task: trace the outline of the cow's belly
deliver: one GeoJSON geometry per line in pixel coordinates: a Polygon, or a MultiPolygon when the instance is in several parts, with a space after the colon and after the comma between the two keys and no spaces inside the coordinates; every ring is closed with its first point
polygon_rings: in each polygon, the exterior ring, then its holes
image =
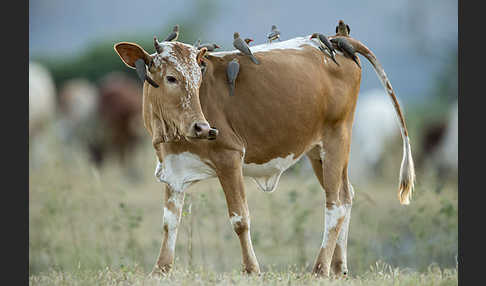
{"type": "MultiPolygon", "coordinates": [[[[216,172],[197,155],[189,152],[184,152],[179,154],[170,154],[164,157],[163,162],[157,164],[155,175],[159,181],[168,184],[171,189],[175,191],[182,192],[193,183],[209,178],[216,177],[216,172]]],[[[277,186],[282,173],[293,165],[299,160],[301,156],[295,157],[292,153],[285,157],[279,157],[272,159],[267,162],[262,164],[248,163],[244,163],[242,170],[244,176],[251,177],[260,189],[266,192],[271,192],[275,190],[277,186]]]]}
{"type": "Polygon", "coordinates": [[[294,157],[293,152],[286,157],[278,157],[271,160],[267,162],[262,164],[248,163],[243,163],[243,175],[251,177],[260,189],[266,192],[271,192],[275,190],[277,186],[282,173],[296,163],[301,157],[294,157]]]}

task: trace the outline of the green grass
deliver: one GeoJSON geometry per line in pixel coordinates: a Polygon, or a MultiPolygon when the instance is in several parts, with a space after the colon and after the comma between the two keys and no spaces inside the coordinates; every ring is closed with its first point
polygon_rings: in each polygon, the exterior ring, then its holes
{"type": "Polygon", "coordinates": [[[410,206],[402,206],[398,203],[396,186],[401,153],[391,153],[386,171],[382,177],[366,184],[353,184],[356,193],[350,225],[348,252],[348,266],[351,276],[348,280],[317,280],[309,275],[321,243],[324,220],[324,193],[311,171],[297,168],[284,174],[276,191],[270,194],[261,192],[250,179],[245,179],[252,224],[251,233],[255,251],[263,273],[260,277],[247,277],[240,274],[241,258],[239,242],[229,223],[224,195],[218,180],[212,179],[198,183],[188,189],[176,249],[175,271],[161,281],[145,279],[157,259],[162,235],[162,186],[153,176],[156,161],[149,140],[134,155],[133,168],[137,174],[119,168],[115,161],[111,161],[101,170],[94,169],[77,147],[59,143],[51,136],[35,140],[37,150],[31,149],[29,184],[29,262],[30,284],[35,285],[182,285],[205,284],[267,285],[294,284],[313,285],[317,282],[328,285],[457,285],[456,258],[458,249],[457,184],[449,183],[439,193],[435,192],[437,183],[432,177],[418,174],[416,193],[410,206]]]}

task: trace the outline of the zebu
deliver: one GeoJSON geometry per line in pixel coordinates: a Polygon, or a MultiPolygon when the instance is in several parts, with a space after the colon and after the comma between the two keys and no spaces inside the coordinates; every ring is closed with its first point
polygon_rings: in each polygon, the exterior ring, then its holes
{"type": "MultiPolygon", "coordinates": [[[[218,177],[225,195],[230,219],[241,245],[244,271],[258,274],[260,268],[253,249],[250,234],[250,218],[242,176],[252,176],[262,190],[271,192],[275,189],[282,173],[304,155],[308,156],[326,197],[324,232],[322,246],[315,262],[313,272],[328,277],[331,267],[335,273],[347,275],[346,257],[347,236],[354,193],[347,174],[353,117],[360,85],[361,71],[353,61],[339,53],[336,57],[340,66],[331,61],[330,57],[319,50],[318,45],[306,36],[276,43],[252,46],[251,50],[261,63],[254,65],[248,57],[236,51],[205,54],[206,50],[197,51],[193,46],[178,42],[154,42],[157,53],[149,54],[137,44],[124,42],[116,44],[114,48],[126,65],[139,71],[146,79],[143,89],[143,114],[145,127],[150,134],[159,162],[156,168],[156,177],[166,184],[163,230],[164,236],[158,260],[152,273],[165,272],[171,269],[174,259],[175,242],[180,221],[185,189],[195,182],[212,177],[218,177]],[[240,71],[236,81],[235,96],[230,97],[226,77],[226,65],[235,57],[239,59],[240,71]],[[140,69],[141,58],[147,68],[140,69]]],[[[407,129],[398,101],[383,69],[372,52],[359,41],[348,38],[353,47],[371,62],[393,103],[400,122],[404,149],[399,181],[399,199],[401,204],[408,204],[412,193],[415,175],[407,129]]]]}

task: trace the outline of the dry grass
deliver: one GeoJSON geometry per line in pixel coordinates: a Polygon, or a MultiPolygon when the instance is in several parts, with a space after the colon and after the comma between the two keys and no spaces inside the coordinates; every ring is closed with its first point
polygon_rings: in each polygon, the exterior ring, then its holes
{"type": "Polygon", "coordinates": [[[138,267],[127,268],[125,267],[114,270],[107,267],[103,270],[66,272],[52,271],[39,275],[30,276],[30,285],[328,285],[332,286],[345,285],[371,285],[375,286],[386,285],[407,285],[414,286],[419,285],[423,286],[432,285],[458,285],[457,273],[456,269],[442,270],[437,267],[430,267],[425,273],[412,272],[391,267],[382,263],[376,263],[371,269],[362,275],[345,279],[330,279],[316,278],[309,273],[290,268],[286,271],[280,272],[265,272],[258,276],[249,276],[233,271],[229,273],[217,273],[213,271],[206,271],[201,269],[189,270],[174,269],[167,277],[150,278],[144,271],[138,267]]]}
{"type": "Polygon", "coordinates": [[[352,279],[346,280],[315,280],[309,273],[321,243],[324,219],[323,214],[324,195],[312,172],[305,169],[286,172],[274,194],[263,193],[248,179],[246,183],[252,223],[252,237],[256,254],[264,274],[259,277],[246,277],[239,273],[241,260],[239,242],[229,223],[224,196],[217,180],[213,179],[196,184],[188,190],[181,227],[177,241],[175,271],[160,281],[146,279],[158,255],[162,230],[162,185],[154,179],[155,159],[149,141],[137,152],[133,166],[137,174],[119,168],[114,161],[101,170],[95,169],[78,149],[61,144],[51,137],[46,137],[39,156],[31,154],[29,184],[29,257],[30,285],[155,285],[232,284],[239,285],[296,284],[313,285],[317,282],[328,285],[457,285],[456,261],[458,236],[457,225],[457,184],[448,184],[440,193],[434,192],[436,181],[418,175],[416,194],[410,206],[400,206],[396,196],[397,175],[401,156],[396,156],[394,163],[380,181],[363,185],[354,184],[356,198],[352,213],[349,238],[348,264],[352,279]]]}

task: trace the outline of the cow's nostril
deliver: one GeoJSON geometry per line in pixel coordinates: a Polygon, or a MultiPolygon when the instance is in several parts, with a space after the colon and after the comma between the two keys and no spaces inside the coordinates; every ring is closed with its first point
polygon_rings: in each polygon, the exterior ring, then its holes
{"type": "Polygon", "coordinates": [[[202,129],[198,123],[196,123],[194,128],[197,133],[201,132],[202,130],[202,129]]]}

